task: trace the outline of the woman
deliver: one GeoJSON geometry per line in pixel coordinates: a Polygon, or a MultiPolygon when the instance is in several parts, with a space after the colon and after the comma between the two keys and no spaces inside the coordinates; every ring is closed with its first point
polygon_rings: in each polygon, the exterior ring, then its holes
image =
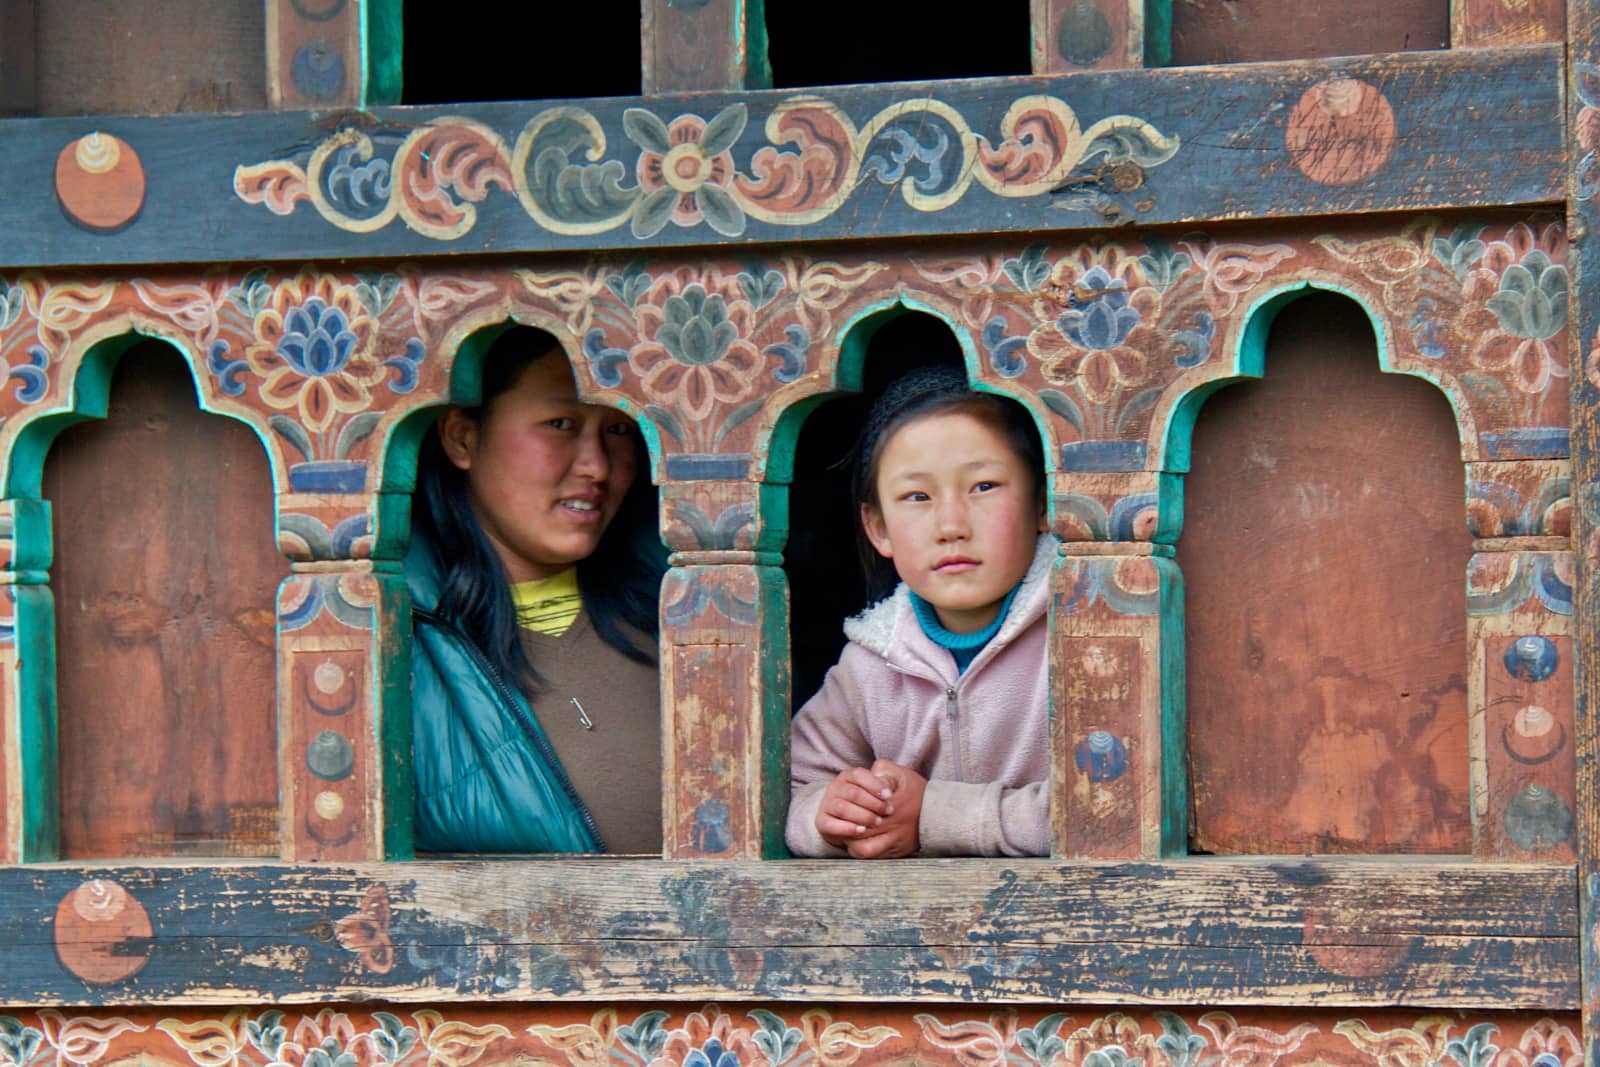
{"type": "Polygon", "coordinates": [[[656,525],[656,503],[637,426],[615,409],[579,403],[569,362],[547,334],[515,326],[496,338],[483,360],[481,404],[447,410],[422,443],[406,574],[414,605],[412,684],[416,783],[416,845],[421,850],[487,852],[660,852],[661,835],[659,682],[656,658],[658,586],[666,564],[656,525]]]}

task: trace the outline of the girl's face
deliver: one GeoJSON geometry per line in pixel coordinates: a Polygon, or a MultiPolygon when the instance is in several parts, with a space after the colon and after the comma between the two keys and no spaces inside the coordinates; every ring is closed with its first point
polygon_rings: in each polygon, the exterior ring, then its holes
{"type": "Polygon", "coordinates": [[[439,430],[447,458],[467,474],[470,500],[479,521],[513,582],[549,577],[592,555],[637,475],[636,425],[615,409],[579,403],[569,363],[558,350],[535,360],[507,391],[492,400],[477,419],[457,408],[440,417],[439,430]]]}
{"type": "Polygon", "coordinates": [[[933,606],[943,627],[964,634],[982,629],[995,619],[1006,596],[1026,573],[1033,557],[1037,534],[1047,528],[1043,502],[1027,464],[989,423],[967,413],[951,412],[919,418],[896,430],[881,450],[876,485],[878,505],[862,505],[862,519],[867,536],[879,553],[891,560],[901,580],[933,606]]]}

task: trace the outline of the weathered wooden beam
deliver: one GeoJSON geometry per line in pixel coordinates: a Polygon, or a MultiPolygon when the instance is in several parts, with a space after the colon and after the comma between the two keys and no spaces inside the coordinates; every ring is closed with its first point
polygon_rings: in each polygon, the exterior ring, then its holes
{"type": "Polygon", "coordinates": [[[3,266],[195,262],[610,249],[970,233],[1102,230],[1106,227],[1558,201],[1562,196],[1561,49],[1540,47],[1443,54],[1403,54],[1309,62],[962,81],[920,86],[910,99],[904,86],[849,87],[814,95],[767,92],[685,98],[376,109],[369,112],[18,120],[0,123],[0,194],[3,266]],[[42,213],[26,191],[53,180],[64,211],[42,213]]]}
{"type": "Polygon", "coordinates": [[[1569,1010],[1578,1002],[1576,896],[1571,866],[1478,864],[1456,859],[1318,861],[1293,859],[1119,864],[967,861],[674,863],[653,861],[477,861],[349,866],[125,867],[38,866],[0,869],[0,938],[7,947],[0,1000],[16,1005],[388,999],[394,1001],[566,997],[614,1001],[655,998],[948,1000],[1095,1003],[1394,1005],[1569,1010]]]}

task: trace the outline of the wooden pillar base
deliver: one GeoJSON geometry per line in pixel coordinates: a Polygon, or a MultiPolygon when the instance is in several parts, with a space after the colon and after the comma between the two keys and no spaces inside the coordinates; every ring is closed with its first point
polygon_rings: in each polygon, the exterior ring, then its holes
{"type": "Polygon", "coordinates": [[[1052,724],[1052,822],[1056,855],[1070,858],[1151,859],[1186,851],[1186,802],[1182,581],[1176,562],[1156,555],[1064,556],[1053,575],[1054,605],[1051,616],[1052,724]]]}
{"type": "Polygon", "coordinates": [[[410,705],[410,604],[403,577],[359,561],[305,565],[283,582],[278,595],[278,687],[282,857],[296,861],[352,861],[406,858],[412,853],[412,795],[410,705]]]}

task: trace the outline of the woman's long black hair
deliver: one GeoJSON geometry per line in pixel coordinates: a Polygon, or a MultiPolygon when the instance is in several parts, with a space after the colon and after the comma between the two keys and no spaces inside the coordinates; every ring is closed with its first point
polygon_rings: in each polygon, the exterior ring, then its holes
{"type": "MultiPolygon", "coordinates": [[[[518,619],[504,566],[479,523],[470,501],[467,474],[449,461],[436,432],[425,432],[418,454],[417,489],[413,504],[413,528],[434,546],[441,572],[438,614],[454,623],[507,678],[517,680],[526,689],[537,688],[539,677],[522,644],[518,619]]],[[[659,590],[667,559],[659,535],[657,495],[651,481],[643,439],[636,436],[637,476],[594,553],[576,565],[583,605],[598,636],[629,658],[646,663],[656,662],[655,646],[645,647],[628,633],[627,626],[654,638],[658,633],[659,590]]],[[[530,327],[517,326],[498,336],[483,357],[481,403],[465,412],[477,419],[537,360],[566,358],[552,337],[530,327]]]]}

